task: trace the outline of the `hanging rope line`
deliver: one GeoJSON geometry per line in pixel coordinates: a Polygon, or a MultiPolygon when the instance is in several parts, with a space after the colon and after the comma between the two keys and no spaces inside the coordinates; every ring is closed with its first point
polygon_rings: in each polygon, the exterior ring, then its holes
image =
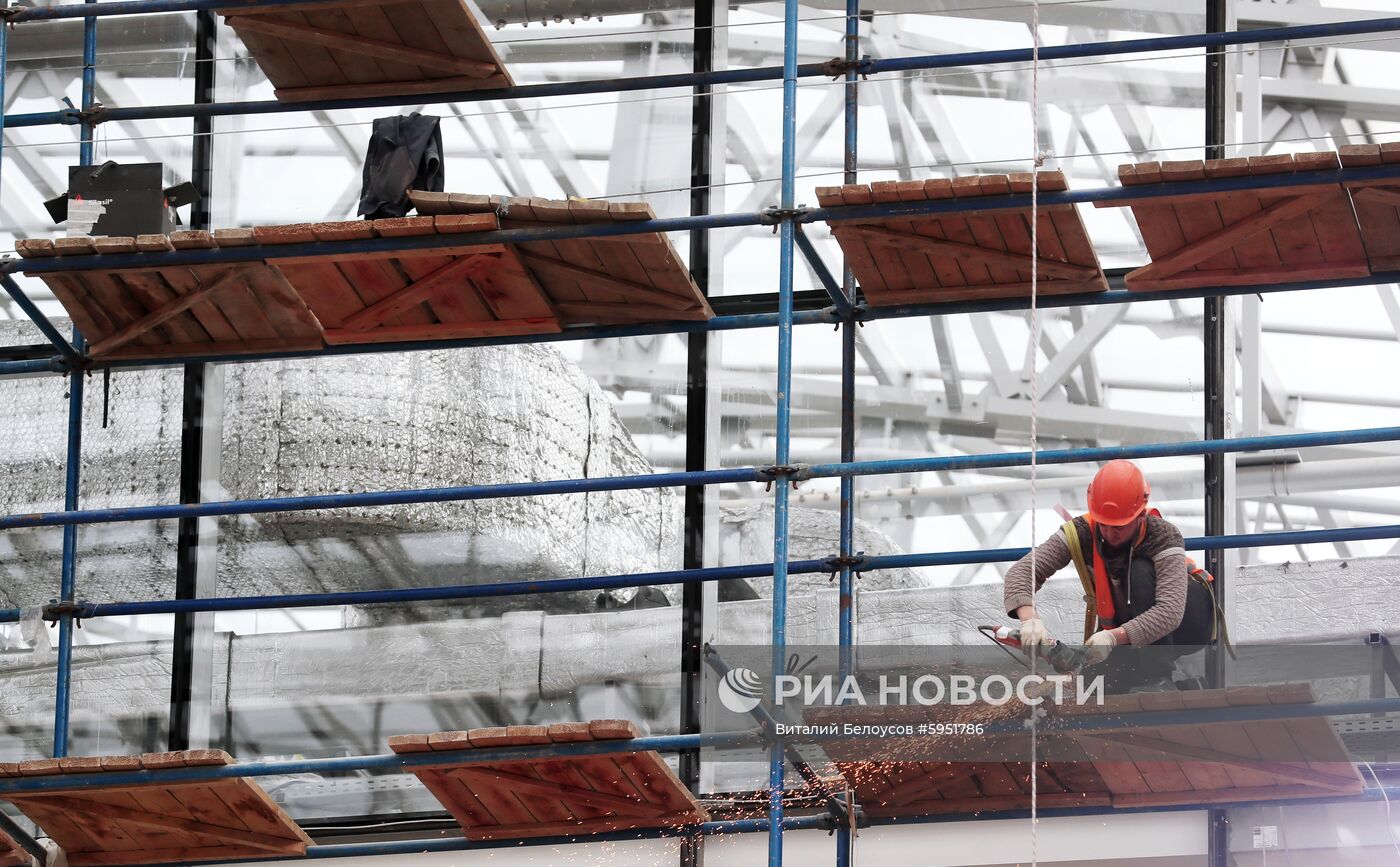
{"type": "MultiPolygon", "coordinates": [[[[1036,547],[1039,542],[1036,519],[1037,498],[1038,387],[1036,373],[1039,338],[1038,294],[1038,176],[1045,156],[1040,149],[1039,57],[1040,41],[1039,0],[1033,0],[1031,23],[1032,46],[1031,81],[1031,108],[1032,168],[1030,232],[1030,332],[1026,356],[1025,377],[1030,389],[1031,406],[1030,417],[1030,521],[1031,543],[1030,563],[1033,588],[1036,574],[1036,547]]],[[[1038,865],[1038,733],[1037,728],[1039,705],[1030,707],[1031,866],[1038,865]]],[[[1030,656],[1032,678],[1036,675],[1037,652],[1033,648],[1030,656]]]]}

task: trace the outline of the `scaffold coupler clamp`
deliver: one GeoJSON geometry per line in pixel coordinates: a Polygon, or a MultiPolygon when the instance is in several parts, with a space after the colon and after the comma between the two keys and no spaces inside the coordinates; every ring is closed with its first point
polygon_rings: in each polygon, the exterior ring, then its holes
{"type": "Polygon", "coordinates": [[[790,208],[785,208],[778,206],[769,207],[760,212],[761,223],[773,226],[773,231],[776,235],[780,223],[789,220],[799,221],[812,210],[807,205],[803,204],[790,208]]]}
{"type": "Polygon", "coordinates": [[[868,68],[872,61],[871,56],[867,54],[862,56],[859,60],[849,60],[843,57],[833,58],[823,63],[821,67],[823,75],[836,79],[853,70],[863,78],[868,78],[868,68]]]}
{"type": "Polygon", "coordinates": [[[845,830],[855,837],[856,829],[866,825],[865,816],[862,807],[854,803],[853,794],[848,789],[843,793],[827,799],[827,813],[823,815],[821,824],[831,837],[837,831],[845,830]]]}
{"type": "Polygon", "coordinates": [[[87,615],[91,607],[88,603],[79,601],[63,601],[52,599],[41,610],[41,618],[52,627],[57,625],[61,618],[66,617],[72,618],[76,627],[82,629],[82,618],[87,615]]]}
{"type": "Polygon", "coordinates": [[[76,116],[80,123],[85,123],[95,126],[105,122],[107,117],[108,109],[105,105],[100,102],[93,102],[89,107],[77,111],[76,116]]]}
{"type": "Polygon", "coordinates": [[[799,483],[812,478],[810,465],[804,464],[784,464],[782,465],[772,465],[758,468],[757,473],[760,479],[765,482],[765,491],[771,491],[773,483],[779,479],[783,479],[791,483],[795,490],[799,483]]]}
{"type": "Polygon", "coordinates": [[[0,6],[0,23],[8,24],[12,24],[17,17],[24,12],[27,7],[19,5],[13,5],[6,3],[0,6]]]}
{"type": "Polygon", "coordinates": [[[854,555],[839,555],[827,559],[825,563],[829,571],[829,581],[834,580],[842,569],[849,568],[859,578],[868,561],[863,552],[859,552],[854,555]]]}

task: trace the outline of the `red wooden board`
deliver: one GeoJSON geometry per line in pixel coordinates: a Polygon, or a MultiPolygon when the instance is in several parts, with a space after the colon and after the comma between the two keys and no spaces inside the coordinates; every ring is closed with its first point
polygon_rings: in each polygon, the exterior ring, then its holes
{"type": "MultiPolygon", "coordinates": [[[[616,324],[678,320],[696,321],[712,318],[714,313],[665,234],[650,232],[615,236],[531,242],[514,245],[524,266],[545,291],[563,321],[569,324],[616,324]]],[[[555,225],[611,223],[655,219],[650,206],[643,203],[559,200],[413,191],[410,195],[420,215],[498,215],[504,229],[555,225]]]]}
{"type": "Polygon", "coordinates": [[[1148,163],[1119,166],[1120,180],[1125,187],[1252,175],[1292,174],[1299,183],[1281,187],[1097,202],[1096,207],[1130,206],[1153,262],[1126,275],[1128,289],[1146,291],[1222,285],[1246,285],[1365,276],[1371,271],[1348,193],[1340,185],[1309,183],[1309,174],[1338,168],[1337,154],[1326,152],[1215,160],[1148,163]]]}
{"type": "MultiPolygon", "coordinates": [[[[205,781],[59,789],[3,796],[43,829],[66,852],[68,863],[77,867],[302,856],[312,841],[255,783],[241,777],[205,781]]],[[[23,776],[87,774],[140,769],[152,770],[233,763],[228,754],[217,750],[194,750],[141,756],[79,757],[21,762],[11,773],[23,776]]]]}
{"type": "Polygon", "coordinates": [[[435,93],[509,87],[513,83],[489,40],[464,0],[348,0],[300,7],[260,4],[256,9],[231,7],[220,10],[274,85],[279,101],[296,101],[435,93]]]}
{"type": "MultiPolygon", "coordinates": [[[[444,805],[471,839],[507,839],[569,835],[586,835],[613,831],[698,824],[710,817],[655,751],[546,759],[446,764],[412,769],[415,774],[444,805]]],[[[630,738],[639,734],[627,720],[596,720],[587,722],[513,726],[393,737],[389,746],[398,754],[630,738]]]]}
{"type": "MultiPolygon", "coordinates": [[[[1357,182],[1347,184],[1371,269],[1376,272],[1400,270],[1400,180],[1385,182],[1357,182]]],[[[1339,151],[1342,165],[1346,167],[1372,166],[1400,162],[1400,143],[1343,146],[1339,151]]]]}
{"type": "MultiPolygon", "coordinates": [[[[1264,723],[1215,723],[1077,731],[1041,736],[1037,781],[1040,807],[1181,805],[1293,799],[1361,793],[1364,782],[1326,718],[1302,716],[1264,723]]],[[[1027,762],[956,760],[956,736],[939,741],[940,752],[931,752],[933,736],[868,741],[838,740],[822,745],[857,793],[858,800],[869,815],[965,814],[1029,809],[1030,769],[1027,762]],[[947,755],[955,758],[944,761],[922,760],[947,755]]],[[[1108,696],[1104,705],[1061,705],[1049,711],[1053,714],[1099,713],[1110,714],[1263,704],[1307,704],[1314,699],[1306,683],[1172,693],[1108,696]]],[[[934,720],[947,721],[947,708],[900,707],[808,710],[805,722],[816,725],[837,724],[884,725],[934,720]]],[[[991,722],[1018,711],[1009,705],[959,708],[958,720],[991,722]]],[[[1021,734],[1014,744],[1030,744],[1021,734]]],[[[986,751],[985,735],[977,749],[986,751]]]]}
{"type": "MultiPolygon", "coordinates": [[[[1029,297],[1031,278],[1031,241],[1030,208],[1000,209],[978,208],[989,199],[1031,192],[1031,174],[973,176],[922,181],[892,181],[817,188],[818,204],[825,206],[963,199],[967,207],[956,212],[857,221],[828,222],[869,302],[877,306],[995,298],[1029,297]]],[[[1105,291],[1108,285],[1075,206],[1059,205],[1038,208],[1036,283],[1040,295],[1105,291]]],[[[1039,173],[1039,190],[1060,191],[1067,188],[1061,172],[1039,173]]]]}

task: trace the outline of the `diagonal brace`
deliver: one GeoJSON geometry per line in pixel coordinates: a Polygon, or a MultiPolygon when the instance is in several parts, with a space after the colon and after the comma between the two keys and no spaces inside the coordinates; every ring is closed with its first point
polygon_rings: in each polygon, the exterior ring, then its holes
{"type": "Polygon", "coordinates": [[[233,267],[211,282],[204,283],[197,289],[181,296],[118,329],[110,335],[90,345],[90,355],[99,356],[109,353],[186,311],[196,304],[207,300],[214,294],[234,284],[260,265],[246,265],[242,267],[233,267]]]}
{"type": "MultiPolygon", "coordinates": [[[[868,243],[932,255],[948,256],[955,259],[1029,271],[1031,255],[997,250],[976,245],[901,232],[878,226],[857,225],[848,227],[842,226],[833,231],[843,236],[851,235],[868,243]]],[[[1085,280],[1096,278],[1100,273],[1099,268],[1070,263],[1038,256],[1036,262],[1038,273],[1050,278],[1085,280]]]]}
{"type": "Polygon", "coordinates": [[[849,316],[853,308],[850,301],[827,267],[803,230],[801,224],[796,224],[795,242],[823,287],[831,299],[839,317],[849,316]]]}
{"type": "Polygon", "coordinates": [[[1326,773],[1309,767],[1250,758],[1203,747],[1199,747],[1136,734],[1114,733],[1093,733],[1080,736],[1109,741],[1122,746],[1149,750],[1175,759],[1198,760],[1234,766],[1321,787],[1342,791],[1360,788],[1360,779],[1326,773]]]}
{"type": "Polygon", "coordinates": [[[1392,188],[1370,187],[1352,188],[1352,198],[1370,200],[1378,203],[1396,206],[1400,206],[1400,190],[1392,188]]]}
{"type": "Polygon", "coordinates": [[[76,367],[81,366],[82,357],[18,285],[10,274],[6,273],[0,276],[0,283],[15,302],[71,366],[76,367]]]}
{"type": "Polygon", "coordinates": [[[1161,279],[1188,269],[1209,258],[1230,249],[1246,239],[1269,230],[1277,224],[1306,213],[1336,193],[1332,188],[1326,188],[1319,192],[1305,193],[1276,202],[1256,213],[1158,259],[1128,275],[1129,280],[1142,280],[1161,279]]]}
{"type": "Polygon", "coordinates": [[[693,301],[647,285],[583,267],[572,263],[517,248],[519,256],[524,263],[603,284],[604,288],[610,288],[628,295],[632,301],[643,300],[671,310],[687,310],[695,306],[693,301]]]}
{"type": "Polygon", "coordinates": [[[568,784],[544,780],[502,770],[468,766],[449,769],[445,774],[490,783],[505,784],[505,788],[511,791],[556,798],[626,815],[662,816],[668,811],[665,807],[639,799],[601,792],[568,784]]]}
{"type": "Polygon", "coordinates": [[[362,332],[382,324],[386,320],[408,311],[437,292],[445,281],[464,275],[469,275],[488,262],[497,260],[499,254],[489,253],[480,253],[456,258],[394,293],[380,300],[349,317],[342,324],[342,330],[362,332]]]}
{"type": "Polygon", "coordinates": [[[57,809],[66,814],[77,814],[118,821],[158,831],[172,831],[215,838],[221,841],[274,852],[285,852],[291,847],[301,845],[299,840],[167,816],[76,797],[58,796],[42,796],[24,800],[17,804],[22,810],[26,803],[32,803],[35,807],[57,809]]]}

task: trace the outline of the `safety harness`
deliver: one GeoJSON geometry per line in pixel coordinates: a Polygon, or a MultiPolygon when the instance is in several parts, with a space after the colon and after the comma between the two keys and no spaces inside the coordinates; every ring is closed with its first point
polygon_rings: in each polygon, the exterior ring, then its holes
{"type": "MultiPolygon", "coordinates": [[[[1085,514],[1094,548],[1092,568],[1087,564],[1076,524],[1072,519],[1063,524],[1062,531],[1082,585],[1086,605],[1084,627],[1085,641],[1100,628],[1111,628],[1116,625],[1116,613],[1105,560],[1099,547],[1099,537],[1093,517],[1085,514]]],[[[1229,640],[1226,622],[1218,605],[1214,589],[1214,577],[1190,558],[1185,557],[1188,580],[1194,580],[1206,589],[1212,604],[1212,623],[1211,642],[1220,641],[1233,658],[1234,652],[1229,640]]],[[[1145,537],[1147,528],[1145,520],[1132,546],[1140,544],[1145,537]]],[[[1147,514],[1160,518],[1162,514],[1156,509],[1150,509],[1147,514]]],[[[1133,558],[1130,548],[1128,562],[1133,558]]]]}

